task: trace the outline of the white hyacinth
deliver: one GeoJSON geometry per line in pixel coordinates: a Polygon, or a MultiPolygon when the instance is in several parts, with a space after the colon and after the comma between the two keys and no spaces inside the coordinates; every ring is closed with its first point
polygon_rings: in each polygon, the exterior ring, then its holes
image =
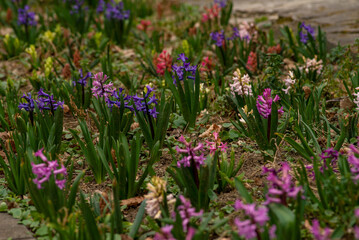
{"type": "Polygon", "coordinates": [[[321,60],[317,61],[317,57],[316,55],[314,59],[306,59],[304,56],[303,59],[305,63],[305,66],[300,68],[301,70],[304,69],[306,73],[309,73],[310,70],[315,71],[319,74],[321,73],[323,66],[323,61],[321,60]]]}
{"type": "Polygon", "coordinates": [[[250,77],[246,74],[242,76],[239,69],[238,69],[234,72],[233,77],[233,84],[230,84],[231,91],[234,96],[236,92],[239,96],[240,95],[252,96],[252,89],[250,83],[250,77]]]}
{"type": "Polygon", "coordinates": [[[288,94],[290,89],[292,88],[296,81],[296,78],[295,80],[294,75],[292,71],[289,71],[289,75],[288,77],[284,79],[284,83],[286,87],[287,88],[281,90],[285,92],[285,94],[288,94]]]}
{"type": "MultiPolygon", "coordinates": [[[[356,109],[359,110],[359,92],[357,92],[353,94],[355,97],[356,98],[352,101],[357,105],[356,109]]],[[[359,90],[359,87],[357,87],[356,90],[359,90]]]]}

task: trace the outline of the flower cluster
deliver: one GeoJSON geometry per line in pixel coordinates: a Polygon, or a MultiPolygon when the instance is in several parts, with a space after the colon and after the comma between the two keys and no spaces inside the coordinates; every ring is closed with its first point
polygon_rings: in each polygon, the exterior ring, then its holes
{"type": "MultiPolygon", "coordinates": [[[[320,160],[321,158],[322,165],[319,169],[321,173],[323,173],[325,172],[323,171],[328,169],[328,163],[331,167],[331,168],[334,172],[338,172],[338,168],[337,166],[339,154],[340,153],[332,148],[329,148],[325,150],[320,155],[320,160]],[[330,162],[327,161],[330,160],[330,162]]],[[[314,179],[315,179],[315,175],[314,173],[313,166],[312,164],[310,165],[306,165],[306,169],[310,172],[309,173],[308,175],[314,179]]]]}
{"type": "MultiPolygon", "coordinates": [[[[264,90],[263,97],[262,95],[258,96],[256,105],[259,113],[260,113],[261,116],[267,119],[271,114],[272,108],[271,109],[273,102],[276,102],[280,100],[279,96],[277,94],[272,100],[271,93],[271,89],[268,88],[264,90]]],[[[279,110],[278,108],[278,113],[284,113],[283,108],[282,106],[279,110]]]]}
{"type": "Polygon", "coordinates": [[[186,148],[182,149],[177,146],[176,145],[176,149],[177,153],[185,154],[188,156],[184,156],[181,160],[177,162],[177,167],[182,167],[180,166],[186,167],[190,167],[192,162],[193,162],[198,170],[200,166],[204,164],[204,162],[205,158],[203,152],[202,154],[203,149],[203,145],[204,144],[200,143],[195,147],[192,146],[192,142],[187,142],[184,137],[183,135],[177,140],[180,142],[184,144],[186,148]]]}
{"type": "Polygon", "coordinates": [[[266,200],[265,204],[274,203],[280,203],[287,206],[287,198],[291,198],[295,199],[300,192],[302,192],[302,188],[295,185],[289,172],[291,171],[289,164],[283,161],[282,166],[279,170],[270,169],[263,167],[263,174],[269,173],[267,179],[270,183],[268,192],[266,196],[266,200]],[[278,175],[281,174],[281,176],[278,175]]]}
{"type": "Polygon", "coordinates": [[[213,20],[218,18],[219,17],[220,7],[219,8],[218,4],[214,4],[211,8],[204,8],[206,9],[206,13],[204,13],[203,12],[201,21],[204,23],[210,20],[213,20]]]}
{"type": "Polygon", "coordinates": [[[321,229],[320,226],[319,221],[316,219],[315,218],[312,222],[311,232],[312,232],[314,239],[319,240],[324,240],[331,239],[331,234],[332,230],[330,228],[326,227],[327,228],[321,229]]]}
{"type": "Polygon", "coordinates": [[[139,24],[135,27],[139,30],[147,32],[145,31],[150,30],[151,30],[151,27],[150,27],[152,23],[151,22],[150,20],[141,20],[139,24]]]}
{"type": "Polygon", "coordinates": [[[65,186],[66,181],[63,177],[67,175],[67,173],[66,169],[63,164],[59,169],[59,165],[56,160],[52,161],[49,161],[43,153],[43,149],[38,150],[34,155],[37,157],[41,157],[40,158],[43,162],[44,163],[37,164],[31,163],[32,167],[32,171],[35,176],[36,174],[36,178],[32,180],[36,184],[38,189],[42,189],[42,184],[48,181],[50,181],[49,180],[52,174],[54,176],[56,185],[62,190],[65,186]],[[63,179],[57,179],[57,176],[61,176],[62,173],[62,178],[63,179]]]}
{"type": "Polygon", "coordinates": [[[212,71],[214,65],[212,61],[212,59],[207,56],[208,57],[205,57],[203,58],[201,63],[200,66],[201,66],[200,69],[201,72],[208,72],[212,71]]]}
{"type": "Polygon", "coordinates": [[[35,106],[35,102],[31,95],[31,93],[27,93],[27,94],[26,96],[25,92],[21,98],[26,100],[26,102],[20,102],[20,104],[18,106],[19,110],[24,109],[28,112],[32,112],[34,110],[35,106]]]}
{"type": "Polygon", "coordinates": [[[160,53],[161,54],[157,56],[157,54],[155,55],[154,60],[154,64],[156,67],[156,71],[160,76],[164,76],[166,70],[169,71],[171,70],[172,64],[172,58],[170,54],[165,50],[164,50],[160,53]]]}
{"type": "Polygon", "coordinates": [[[207,149],[208,147],[210,151],[210,154],[214,154],[217,150],[219,150],[223,152],[226,152],[227,148],[228,148],[227,143],[225,143],[221,142],[221,139],[217,136],[219,135],[218,132],[214,132],[213,134],[214,140],[214,142],[213,142],[206,140],[207,145],[207,149]]]}
{"type": "Polygon", "coordinates": [[[105,15],[108,20],[113,20],[113,19],[122,21],[130,18],[130,11],[128,10],[124,10],[124,4],[121,0],[119,3],[117,3],[113,0],[110,2],[106,4],[103,0],[100,0],[97,8],[97,12],[99,13],[101,12],[105,12],[105,15]]]}
{"type": "Polygon", "coordinates": [[[71,8],[70,14],[76,14],[83,11],[87,11],[88,9],[88,7],[83,8],[84,1],[82,0],[73,0],[72,2],[73,6],[72,4],[72,10],[71,8]]]}
{"type": "Polygon", "coordinates": [[[292,88],[296,82],[296,80],[292,71],[289,71],[289,76],[284,79],[284,83],[286,88],[281,90],[285,92],[285,94],[289,94],[289,90],[292,89],[292,88]]]}
{"type": "MultiPolygon", "coordinates": [[[[186,57],[184,53],[181,53],[177,59],[177,60],[181,60],[183,64],[182,66],[180,65],[175,64],[172,66],[172,70],[178,78],[180,81],[184,80],[184,76],[187,76],[188,79],[195,79],[196,69],[197,71],[197,65],[193,65],[193,67],[188,61],[187,63],[188,58],[186,57]]],[[[173,83],[176,84],[176,77],[172,75],[173,83]]]]}
{"type": "Polygon", "coordinates": [[[50,95],[44,92],[42,88],[41,87],[38,93],[38,100],[36,100],[37,105],[38,107],[41,111],[46,110],[50,110],[53,112],[59,107],[63,107],[64,102],[58,101],[57,103],[54,99],[54,95],[50,95]]]}
{"type": "Polygon", "coordinates": [[[248,74],[241,76],[241,73],[239,69],[237,69],[233,74],[233,84],[230,84],[230,88],[233,95],[237,94],[242,96],[244,95],[248,96],[252,96],[253,95],[252,91],[252,87],[250,83],[251,82],[250,78],[248,74]]]}
{"type": "MultiPolygon", "coordinates": [[[[83,86],[86,86],[87,82],[87,79],[91,78],[91,74],[92,76],[91,72],[88,72],[84,77],[83,72],[83,70],[81,69],[79,70],[80,78],[77,82],[77,83],[83,86]]],[[[76,85],[76,82],[74,81],[73,80],[73,84],[76,85]]]]}
{"type": "Polygon", "coordinates": [[[350,151],[348,155],[348,162],[349,162],[351,166],[350,165],[351,174],[352,172],[354,182],[357,182],[359,179],[359,157],[357,157],[359,154],[359,149],[354,146],[355,145],[350,145],[349,150],[350,148],[350,151]]]}
{"type": "Polygon", "coordinates": [[[318,74],[320,74],[323,68],[323,61],[321,60],[317,61],[317,57],[316,55],[314,59],[306,59],[304,56],[303,59],[305,63],[306,64],[302,67],[300,67],[300,70],[303,70],[303,68],[306,73],[309,73],[309,71],[314,71],[318,74]]]}
{"type": "Polygon", "coordinates": [[[115,90],[113,87],[113,83],[111,82],[110,82],[107,84],[105,84],[108,78],[108,76],[102,72],[98,72],[100,73],[96,73],[93,77],[94,81],[93,84],[93,88],[91,89],[93,94],[96,98],[104,96],[106,98],[107,98],[112,95],[115,90]]]}
{"type": "Polygon", "coordinates": [[[188,232],[191,227],[190,228],[189,223],[192,217],[201,217],[203,214],[203,210],[201,210],[198,212],[195,211],[197,210],[193,207],[192,206],[190,200],[186,199],[183,195],[180,195],[179,197],[182,203],[183,204],[179,205],[177,209],[182,220],[182,224],[183,230],[184,232],[188,232]]]}
{"type": "Polygon", "coordinates": [[[225,8],[227,4],[227,0],[214,0],[214,3],[219,5],[220,8],[225,8]]]}
{"type": "Polygon", "coordinates": [[[162,227],[160,232],[157,232],[154,237],[153,239],[156,240],[176,240],[172,234],[171,232],[173,228],[173,225],[167,225],[163,227],[162,227]]]}
{"type": "MultiPolygon", "coordinates": [[[[156,219],[160,217],[161,215],[161,209],[160,207],[163,202],[164,193],[166,190],[166,181],[156,176],[155,176],[151,178],[151,183],[147,183],[147,188],[150,192],[145,196],[146,202],[146,211],[148,215],[156,219]]],[[[168,195],[167,196],[167,203],[170,204],[175,202],[175,200],[172,194],[168,195]]]]}
{"type": "Polygon", "coordinates": [[[154,90],[148,85],[146,85],[146,87],[145,92],[146,92],[144,97],[138,97],[137,94],[133,96],[132,97],[135,106],[137,110],[137,111],[141,111],[145,113],[149,113],[152,117],[156,118],[159,113],[159,112],[156,111],[156,106],[154,106],[151,109],[150,106],[153,102],[156,105],[158,104],[158,100],[153,92],[154,90]],[[152,95],[151,97],[149,96],[152,95]]]}
{"type": "Polygon", "coordinates": [[[358,89],[359,91],[359,87],[358,87],[354,89],[358,91],[358,92],[357,92],[353,94],[355,97],[355,99],[353,101],[356,105],[357,106],[356,109],[359,110],[359,92],[358,89]]]}
{"type": "Polygon", "coordinates": [[[225,35],[223,30],[216,32],[212,32],[210,35],[210,36],[214,42],[215,42],[216,46],[221,47],[225,45],[225,35]]]}
{"type": "Polygon", "coordinates": [[[124,89],[123,88],[119,88],[118,90],[113,92],[112,94],[112,98],[113,96],[115,100],[111,100],[110,97],[106,98],[106,101],[109,108],[112,109],[115,104],[119,109],[122,105],[123,103],[125,109],[126,108],[132,110],[130,111],[135,111],[131,103],[132,97],[131,95],[127,95],[124,93],[123,92],[124,89]]]}
{"type": "Polygon", "coordinates": [[[255,72],[257,68],[257,56],[256,52],[251,51],[248,57],[246,65],[247,69],[248,69],[252,72],[255,72]]]}
{"type": "Polygon", "coordinates": [[[306,25],[305,24],[303,21],[302,24],[300,26],[300,33],[299,31],[300,41],[305,44],[306,44],[309,39],[309,34],[314,40],[314,28],[309,25],[310,24],[306,25]]]}
{"type": "MultiPolygon", "coordinates": [[[[242,237],[246,239],[252,239],[256,237],[260,238],[259,233],[263,232],[263,228],[269,220],[268,211],[267,207],[263,206],[258,207],[255,203],[249,204],[245,204],[238,200],[235,203],[234,208],[237,210],[243,210],[247,218],[243,220],[236,218],[234,222],[238,230],[238,234],[242,237]]],[[[270,238],[275,238],[276,225],[275,225],[270,228],[270,238]]]]}
{"type": "Polygon", "coordinates": [[[21,8],[18,9],[18,19],[17,21],[18,25],[23,25],[27,27],[30,26],[36,26],[37,23],[35,19],[35,13],[29,11],[30,8],[27,4],[23,9],[21,8]]]}

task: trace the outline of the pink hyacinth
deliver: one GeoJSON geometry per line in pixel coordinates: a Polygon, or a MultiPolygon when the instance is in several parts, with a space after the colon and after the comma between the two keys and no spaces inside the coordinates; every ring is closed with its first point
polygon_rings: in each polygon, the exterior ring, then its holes
{"type": "Polygon", "coordinates": [[[250,52],[250,54],[249,54],[246,66],[250,71],[255,72],[257,68],[257,54],[254,52],[250,52]]]}
{"type": "MultiPolygon", "coordinates": [[[[269,220],[268,212],[268,208],[265,206],[258,206],[254,203],[250,204],[244,204],[242,201],[238,200],[235,203],[234,208],[237,210],[243,210],[245,214],[246,218],[242,219],[236,218],[234,222],[238,230],[238,234],[242,237],[246,239],[252,239],[258,236],[263,231],[263,227],[266,225],[269,220]]],[[[276,226],[275,225],[270,228],[270,237],[273,238],[275,237],[276,226]]]]}
{"type": "Polygon", "coordinates": [[[180,153],[186,155],[181,160],[177,162],[177,167],[181,167],[181,166],[185,167],[189,167],[192,165],[191,164],[192,159],[197,169],[199,169],[202,164],[203,166],[205,158],[203,152],[202,154],[203,149],[203,145],[204,144],[200,143],[195,147],[192,146],[192,142],[187,142],[183,136],[183,135],[177,140],[180,142],[184,144],[186,148],[182,149],[177,146],[176,145],[176,149],[177,153],[180,153]]]}
{"type": "Polygon", "coordinates": [[[352,174],[353,177],[352,178],[355,183],[357,183],[359,179],[359,158],[356,156],[359,156],[359,149],[354,146],[355,145],[350,145],[349,149],[350,149],[348,156],[348,161],[350,165],[350,170],[352,174]]]}
{"type": "Polygon", "coordinates": [[[171,232],[173,228],[173,226],[171,225],[167,225],[163,227],[162,227],[160,232],[155,234],[154,239],[155,240],[176,240],[172,234],[171,232]]]}
{"type": "Polygon", "coordinates": [[[208,72],[212,70],[213,66],[212,59],[207,56],[208,57],[205,57],[203,58],[201,63],[200,66],[200,71],[203,72],[208,72]]]}
{"type": "Polygon", "coordinates": [[[165,70],[170,71],[172,66],[172,58],[170,54],[165,50],[164,49],[158,57],[155,56],[154,63],[156,66],[156,71],[160,76],[164,76],[165,72],[165,70]]]}
{"type": "Polygon", "coordinates": [[[208,141],[206,141],[207,147],[210,150],[210,154],[214,154],[217,150],[219,150],[223,152],[226,152],[227,148],[228,148],[227,143],[223,143],[218,136],[219,134],[216,132],[214,132],[213,135],[215,141],[214,142],[208,141]]]}
{"type": "Polygon", "coordinates": [[[44,163],[37,164],[31,163],[32,167],[32,171],[35,176],[36,174],[36,178],[32,180],[37,186],[38,190],[42,188],[42,184],[48,181],[53,173],[54,176],[56,185],[62,190],[65,186],[66,180],[64,179],[57,179],[56,176],[62,174],[63,176],[67,175],[67,173],[66,168],[62,164],[60,169],[59,166],[56,160],[54,161],[49,161],[43,153],[43,149],[38,150],[40,151],[35,152],[34,156],[40,158],[44,163]]]}
{"type": "Polygon", "coordinates": [[[312,226],[311,231],[315,240],[327,240],[331,239],[330,234],[331,236],[331,229],[327,227],[323,229],[320,228],[320,226],[319,221],[315,219],[315,220],[312,221],[312,226]]]}
{"type": "Polygon", "coordinates": [[[182,203],[183,204],[179,205],[177,209],[182,220],[182,225],[184,233],[185,232],[190,231],[189,223],[191,218],[194,217],[202,217],[203,213],[203,209],[198,212],[195,211],[197,210],[193,207],[192,206],[190,200],[186,199],[183,195],[180,195],[179,197],[182,203]]]}
{"type": "Polygon", "coordinates": [[[265,204],[274,203],[280,203],[287,206],[287,198],[291,198],[295,199],[302,190],[302,187],[297,187],[293,181],[292,182],[292,177],[289,172],[291,171],[289,164],[283,161],[282,166],[279,170],[269,169],[263,166],[263,173],[269,173],[267,179],[269,182],[269,189],[266,198],[265,204]],[[281,174],[281,176],[278,175],[281,174]]]}
{"type": "Polygon", "coordinates": [[[113,83],[111,82],[110,82],[107,84],[105,84],[108,79],[108,76],[102,72],[98,72],[100,73],[96,73],[93,77],[94,81],[93,84],[93,88],[91,89],[93,94],[96,98],[104,96],[106,98],[107,98],[112,95],[115,90],[113,87],[113,83]]]}
{"type": "MultiPolygon", "coordinates": [[[[271,114],[271,111],[272,103],[280,100],[279,96],[277,94],[272,100],[271,93],[271,89],[268,88],[264,90],[263,95],[264,96],[258,96],[256,105],[259,113],[261,116],[267,119],[271,114]]],[[[284,113],[283,108],[282,106],[279,110],[278,108],[278,113],[284,113]]]]}

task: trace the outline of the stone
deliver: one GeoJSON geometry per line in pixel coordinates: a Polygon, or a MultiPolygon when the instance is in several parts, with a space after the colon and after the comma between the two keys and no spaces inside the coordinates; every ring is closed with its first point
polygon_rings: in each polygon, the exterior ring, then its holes
{"type": "Polygon", "coordinates": [[[7,240],[10,238],[13,240],[33,240],[36,238],[33,238],[31,233],[29,231],[24,225],[18,224],[18,220],[13,218],[13,217],[6,213],[0,213],[0,240],[7,240]]]}

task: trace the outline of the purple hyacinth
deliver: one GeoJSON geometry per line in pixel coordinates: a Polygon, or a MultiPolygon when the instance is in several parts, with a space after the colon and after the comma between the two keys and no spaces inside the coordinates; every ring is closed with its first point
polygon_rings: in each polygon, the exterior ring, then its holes
{"type": "Polygon", "coordinates": [[[266,195],[266,199],[265,204],[274,203],[280,203],[287,206],[287,198],[291,198],[295,199],[300,192],[302,192],[302,188],[295,185],[289,172],[291,171],[289,164],[283,161],[282,166],[279,170],[269,169],[263,166],[263,173],[269,173],[267,179],[269,182],[269,187],[268,192],[266,195]],[[281,174],[281,176],[278,175],[281,174]]]}
{"type": "MultiPolygon", "coordinates": [[[[180,81],[184,80],[184,75],[186,75],[188,79],[195,79],[195,74],[197,69],[197,65],[192,66],[188,61],[187,63],[188,58],[186,57],[184,53],[181,53],[177,59],[178,60],[182,61],[183,65],[182,66],[180,65],[174,64],[172,67],[172,72],[177,76],[180,81]]],[[[172,76],[173,82],[176,86],[176,77],[173,75],[172,76]]]]}
{"type": "Polygon", "coordinates": [[[199,170],[200,166],[204,164],[205,156],[204,158],[203,147],[204,147],[202,143],[200,143],[195,147],[192,146],[192,142],[187,142],[184,137],[182,134],[178,141],[184,144],[186,148],[182,149],[177,146],[176,145],[176,149],[177,153],[182,153],[180,154],[186,155],[181,160],[177,162],[177,167],[190,167],[193,162],[195,166],[199,170]]]}
{"type": "MultiPolygon", "coordinates": [[[[334,172],[339,173],[337,165],[338,162],[339,152],[333,149],[334,148],[329,148],[325,150],[320,154],[321,165],[322,164],[320,168],[319,169],[322,174],[324,173],[324,170],[327,170],[329,165],[333,171],[334,172]]],[[[305,166],[308,171],[308,176],[311,177],[313,178],[311,179],[315,179],[315,175],[314,171],[313,166],[312,164],[305,166]]]]}
{"type": "Polygon", "coordinates": [[[138,95],[137,94],[133,96],[132,97],[134,104],[135,108],[136,106],[137,111],[141,111],[145,113],[149,113],[152,117],[156,118],[159,113],[156,110],[156,106],[152,106],[154,107],[150,108],[152,103],[155,105],[159,104],[158,103],[158,100],[154,94],[150,97],[151,94],[154,90],[148,85],[146,86],[147,90],[147,91],[144,97],[138,97],[138,95]]]}
{"type": "Polygon", "coordinates": [[[312,226],[311,231],[315,240],[328,240],[332,238],[330,236],[332,231],[331,229],[327,227],[323,229],[320,228],[319,220],[315,219],[312,222],[312,226]]]}
{"type": "MultiPolygon", "coordinates": [[[[260,239],[260,233],[263,232],[263,228],[269,220],[268,213],[268,208],[264,206],[258,206],[254,203],[250,204],[244,204],[242,201],[238,200],[235,203],[234,208],[237,210],[243,210],[245,214],[246,218],[242,220],[240,218],[236,218],[234,222],[238,230],[238,234],[242,237],[246,239],[251,239],[257,237],[260,239]]],[[[274,238],[276,229],[274,225],[270,230],[270,236],[274,238]]]]}
{"type": "Polygon", "coordinates": [[[87,11],[88,9],[88,7],[83,7],[84,1],[82,0],[75,0],[71,2],[73,3],[71,11],[70,9],[70,14],[76,14],[83,11],[87,11]]]}
{"type": "MultiPolygon", "coordinates": [[[[90,76],[92,75],[91,72],[88,72],[84,77],[83,74],[83,70],[81,69],[79,70],[80,78],[77,82],[77,83],[83,86],[86,86],[87,84],[87,79],[92,77],[90,76]]],[[[74,81],[73,80],[73,84],[76,85],[76,82],[74,81]]]]}
{"type": "Polygon", "coordinates": [[[173,225],[167,225],[163,227],[162,227],[160,232],[155,234],[154,238],[152,239],[157,240],[176,240],[173,236],[171,232],[173,228],[173,225]]]}
{"type": "Polygon", "coordinates": [[[39,109],[39,110],[43,111],[44,110],[51,110],[52,114],[58,107],[63,107],[64,102],[58,101],[57,103],[54,99],[54,95],[50,95],[44,92],[42,88],[41,87],[38,93],[38,100],[36,100],[37,105],[39,109]]]}
{"type": "Polygon", "coordinates": [[[35,13],[29,11],[30,8],[27,4],[23,9],[21,8],[18,9],[18,19],[17,21],[18,25],[23,25],[27,27],[28,26],[36,26],[37,23],[35,19],[35,13]]]}
{"type": "Polygon", "coordinates": [[[179,197],[182,203],[183,204],[179,205],[177,209],[180,216],[182,220],[182,223],[183,231],[186,232],[190,231],[190,228],[189,223],[192,217],[202,217],[203,213],[203,209],[198,212],[195,211],[197,210],[193,207],[192,206],[190,200],[186,199],[183,195],[180,195],[179,197]]]}
{"type": "Polygon", "coordinates": [[[299,31],[300,41],[305,44],[306,44],[309,39],[309,34],[314,40],[315,35],[314,30],[314,28],[309,25],[310,24],[306,25],[305,24],[303,21],[302,24],[300,26],[300,33],[299,31]],[[305,31],[307,32],[304,32],[305,31]]]}
{"type": "MultiPolygon", "coordinates": [[[[271,107],[273,102],[276,102],[280,100],[279,96],[277,94],[272,100],[271,93],[271,89],[268,88],[264,90],[263,95],[264,96],[258,96],[256,105],[258,110],[259,114],[266,119],[271,115],[271,107]]],[[[282,106],[279,110],[278,108],[278,113],[284,113],[283,108],[282,106]]]]}
{"type": "Polygon", "coordinates": [[[62,190],[65,186],[66,180],[62,178],[67,175],[67,173],[66,169],[63,164],[59,169],[59,165],[56,160],[52,161],[49,161],[43,153],[43,149],[41,149],[34,153],[34,157],[39,157],[43,162],[44,163],[37,164],[31,163],[32,167],[32,171],[35,176],[36,174],[36,178],[32,180],[37,186],[38,190],[42,188],[42,184],[48,181],[49,181],[52,174],[54,176],[56,185],[62,190]],[[58,179],[58,176],[60,176],[60,179],[58,179]]]}
{"type": "Polygon", "coordinates": [[[101,13],[104,12],[106,5],[105,1],[103,0],[99,0],[98,5],[96,11],[97,13],[101,13]]]}
{"type": "Polygon", "coordinates": [[[111,98],[107,98],[106,101],[109,108],[112,109],[114,105],[115,106],[119,107],[120,109],[123,103],[124,107],[132,111],[134,111],[134,109],[131,104],[132,104],[131,102],[132,96],[128,95],[122,92],[125,90],[123,88],[119,88],[118,91],[114,91],[112,95],[112,97],[116,100],[111,100],[111,98]]]}
{"type": "Polygon", "coordinates": [[[214,0],[214,2],[216,5],[217,3],[220,8],[225,8],[227,4],[227,0],[214,0]]]}
{"type": "Polygon", "coordinates": [[[106,4],[105,15],[108,20],[112,20],[113,19],[122,21],[129,18],[130,16],[130,11],[128,10],[124,10],[124,6],[123,2],[121,2],[117,3],[113,0],[111,2],[106,4]]]}
{"type": "Polygon", "coordinates": [[[19,103],[18,107],[20,110],[22,109],[25,109],[26,111],[31,112],[34,110],[35,106],[35,102],[31,95],[31,93],[27,93],[27,94],[26,96],[25,92],[21,98],[26,100],[26,102],[20,102],[20,105],[19,103]]]}
{"type": "Polygon", "coordinates": [[[104,97],[107,98],[112,95],[115,90],[113,87],[113,83],[111,82],[110,82],[107,84],[105,84],[108,79],[108,76],[102,72],[98,72],[100,73],[96,73],[92,78],[94,79],[92,91],[94,97],[95,96],[96,98],[100,97],[104,97]]]}
{"type": "Polygon", "coordinates": [[[210,36],[211,37],[213,41],[215,41],[216,46],[221,47],[223,46],[225,39],[224,31],[222,30],[223,31],[213,32],[211,33],[210,36]]]}

